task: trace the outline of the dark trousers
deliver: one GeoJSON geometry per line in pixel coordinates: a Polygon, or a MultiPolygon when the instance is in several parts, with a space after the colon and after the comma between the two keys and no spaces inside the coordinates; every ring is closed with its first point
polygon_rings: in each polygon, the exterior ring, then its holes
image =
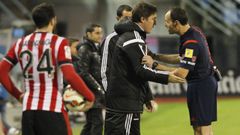
{"type": "Polygon", "coordinates": [[[140,135],[140,113],[120,113],[112,112],[108,112],[106,113],[105,126],[105,130],[104,134],[107,135],[140,135]]]}
{"type": "Polygon", "coordinates": [[[102,109],[100,108],[93,108],[91,109],[85,113],[86,117],[86,122],[82,130],[80,135],[102,135],[103,131],[103,122],[102,109]]]}
{"type": "Polygon", "coordinates": [[[22,121],[22,135],[72,135],[71,130],[68,119],[67,114],[63,113],[59,113],[47,111],[42,111],[38,110],[34,111],[30,110],[32,111],[25,111],[23,112],[22,121]]]}

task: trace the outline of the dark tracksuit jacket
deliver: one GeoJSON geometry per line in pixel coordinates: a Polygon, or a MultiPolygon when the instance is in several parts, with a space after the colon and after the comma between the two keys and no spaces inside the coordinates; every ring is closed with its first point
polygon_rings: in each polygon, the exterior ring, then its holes
{"type": "Polygon", "coordinates": [[[108,111],[119,112],[134,113],[143,111],[143,104],[148,100],[152,98],[151,92],[148,85],[147,81],[151,81],[158,82],[164,84],[168,83],[168,72],[162,72],[151,69],[142,64],[141,65],[142,58],[147,52],[148,50],[145,42],[146,34],[136,23],[131,23],[131,25],[116,25],[115,30],[118,34],[120,36],[116,44],[113,55],[111,66],[107,92],[106,93],[106,106],[108,111]]]}

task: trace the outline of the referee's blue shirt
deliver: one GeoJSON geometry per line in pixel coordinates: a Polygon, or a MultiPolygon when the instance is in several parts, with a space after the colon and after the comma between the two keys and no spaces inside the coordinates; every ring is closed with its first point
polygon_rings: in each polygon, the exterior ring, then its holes
{"type": "Polygon", "coordinates": [[[190,27],[187,32],[183,33],[185,34],[180,37],[180,42],[181,44],[179,48],[180,62],[180,67],[190,70],[186,78],[188,82],[201,80],[207,77],[211,74],[212,68],[212,63],[211,55],[209,49],[208,44],[204,35],[199,28],[195,27],[190,27]]]}

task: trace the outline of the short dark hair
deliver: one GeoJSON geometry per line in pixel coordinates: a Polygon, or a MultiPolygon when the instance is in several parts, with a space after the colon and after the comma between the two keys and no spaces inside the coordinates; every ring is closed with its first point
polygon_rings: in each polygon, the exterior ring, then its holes
{"type": "Polygon", "coordinates": [[[124,10],[126,11],[130,11],[128,12],[132,11],[132,7],[128,5],[120,5],[117,10],[117,16],[120,17],[121,17],[124,10]]]}
{"type": "Polygon", "coordinates": [[[37,28],[41,28],[47,26],[51,20],[51,19],[55,17],[55,15],[54,8],[52,4],[45,3],[41,3],[43,4],[40,4],[34,7],[32,11],[32,17],[35,24],[37,28]]]}
{"type": "Polygon", "coordinates": [[[141,21],[141,17],[147,18],[157,12],[157,9],[154,5],[142,2],[138,4],[134,7],[132,15],[132,21],[135,22],[139,22],[141,21]]]}
{"type": "Polygon", "coordinates": [[[172,21],[176,21],[176,20],[180,22],[182,25],[186,25],[188,22],[188,18],[185,10],[181,8],[177,7],[175,7],[170,10],[171,12],[170,11],[170,16],[172,20],[172,21]]]}
{"type": "Polygon", "coordinates": [[[97,24],[91,24],[86,28],[85,33],[89,32],[93,32],[94,30],[94,28],[99,27],[101,27],[101,25],[97,24]]]}
{"type": "Polygon", "coordinates": [[[85,34],[83,38],[84,40],[87,39],[88,39],[87,34],[87,32],[91,32],[90,33],[94,31],[94,28],[99,27],[101,28],[101,25],[97,24],[92,24],[88,25],[88,26],[85,31],[85,34]]]}

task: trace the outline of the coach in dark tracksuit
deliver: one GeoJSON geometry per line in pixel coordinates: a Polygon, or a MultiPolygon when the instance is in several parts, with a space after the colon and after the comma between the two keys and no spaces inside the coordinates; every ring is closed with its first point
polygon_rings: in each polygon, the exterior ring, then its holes
{"type": "Polygon", "coordinates": [[[120,36],[118,40],[114,51],[112,65],[111,64],[110,80],[106,94],[106,104],[107,110],[105,122],[105,135],[140,135],[140,114],[143,110],[143,105],[149,93],[149,89],[146,88],[147,81],[153,81],[165,84],[169,82],[183,82],[183,80],[171,74],[164,72],[156,71],[151,69],[146,66],[141,64],[141,60],[143,56],[147,54],[147,47],[145,43],[146,34],[151,32],[156,20],[156,7],[146,3],[139,3],[133,10],[133,14],[132,18],[134,25],[132,26],[134,31],[129,31],[129,28],[125,29],[120,29],[116,26],[115,30],[120,36]]]}
{"type": "Polygon", "coordinates": [[[180,63],[180,67],[174,73],[180,77],[184,78],[188,81],[187,95],[187,100],[190,117],[191,124],[194,130],[194,135],[212,135],[211,123],[217,120],[217,81],[214,75],[213,64],[207,41],[204,35],[200,29],[189,25],[187,16],[184,10],[180,8],[174,8],[170,10],[165,14],[165,26],[167,27],[170,34],[176,34],[180,35],[180,42],[181,44],[179,48],[180,63]]]}
{"type": "Polygon", "coordinates": [[[78,47],[78,56],[79,60],[77,64],[78,64],[78,71],[80,75],[89,88],[95,94],[96,100],[92,108],[85,113],[86,115],[86,122],[81,133],[81,135],[102,135],[103,127],[103,122],[102,109],[104,106],[104,100],[103,89],[101,85],[101,81],[100,68],[101,64],[100,51],[100,44],[102,37],[102,29],[100,25],[94,24],[92,24],[86,28],[86,36],[83,43],[81,43],[78,47]]]}

